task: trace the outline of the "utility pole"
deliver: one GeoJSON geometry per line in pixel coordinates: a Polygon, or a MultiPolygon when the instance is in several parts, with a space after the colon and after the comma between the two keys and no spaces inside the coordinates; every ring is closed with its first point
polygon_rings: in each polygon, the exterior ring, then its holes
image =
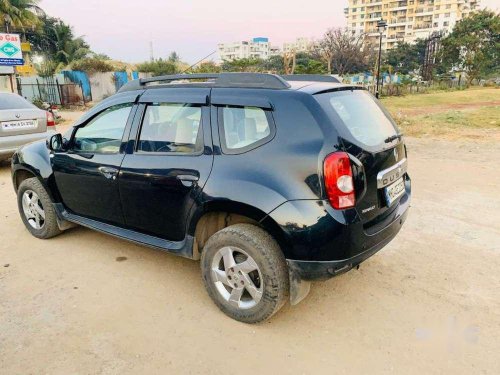
{"type": "Polygon", "coordinates": [[[154,60],[153,42],[151,39],[150,44],[150,61],[153,62],[154,60]]]}

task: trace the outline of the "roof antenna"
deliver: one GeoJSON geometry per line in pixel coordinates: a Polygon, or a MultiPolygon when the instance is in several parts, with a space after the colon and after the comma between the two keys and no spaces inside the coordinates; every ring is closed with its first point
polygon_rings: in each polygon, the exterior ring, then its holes
{"type": "Polygon", "coordinates": [[[187,72],[195,66],[204,60],[211,56],[217,52],[217,50],[214,51],[210,53],[210,54],[199,60],[197,62],[190,66],[185,70],[180,74],[183,74],[187,72]]]}

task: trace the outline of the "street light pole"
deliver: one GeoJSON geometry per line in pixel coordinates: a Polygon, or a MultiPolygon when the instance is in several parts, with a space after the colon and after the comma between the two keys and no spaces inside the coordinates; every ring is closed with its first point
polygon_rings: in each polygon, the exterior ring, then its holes
{"type": "Polygon", "coordinates": [[[387,25],[386,21],[382,19],[377,23],[377,27],[380,34],[379,44],[378,59],[377,69],[376,86],[376,92],[375,94],[378,99],[380,95],[379,89],[380,91],[380,76],[381,64],[382,42],[383,34],[387,25]]]}

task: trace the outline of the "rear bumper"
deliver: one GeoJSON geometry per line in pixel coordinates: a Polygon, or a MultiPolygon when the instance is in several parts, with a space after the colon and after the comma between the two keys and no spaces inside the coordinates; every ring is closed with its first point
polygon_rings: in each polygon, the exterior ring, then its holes
{"type": "Polygon", "coordinates": [[[405,193],[394,206],[369,222],[363,221],[355,209],[339,210],[334,210],[327,201],[303,200],[289,201],[275,209],[263,221],[264,226],[272,224],[265,221],[271,219],[281,227],[276,236],[279,241],[290,269],[290,274],[300,280],[311,280],[326,279],[347,271],[356,266],[381,249],[393,239],[400,230],[407,217],[411,199],[411,179],[406,175],[405,182],[405,193]]]}
{"type": "Polygon", "coordinates": [[[363,252],[347,259],[328,261],[307,261],[287,259],[289,270],[291,277],[309,281],[316,280],[324,280],[339,275],[348,271],[355,267],[376,253],[388,244],[397,235],[406,219],[408,214],[408,207],[403,214],[396,220],[391,223],[388,227],[384,228],[384,236],[382,240],[363,252]]]}
{"type": "Polygon", "coordinates": [[[50,136],[56,133],[54,130],[48,130],[43,133],[34,133],[30,134],[16,135],[0,137],[0,156],[4,157],[13,155],[16,150],[20,147],[26,144],[36,141],[48,138],[50,136]]]}

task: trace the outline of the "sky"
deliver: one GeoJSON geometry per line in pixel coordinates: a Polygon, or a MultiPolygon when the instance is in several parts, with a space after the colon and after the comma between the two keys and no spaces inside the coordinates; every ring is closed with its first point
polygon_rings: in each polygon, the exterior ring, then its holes
{"type": "MultiPolygon", "coordinates": [[[[273,45],[282,46],[283,42],[292,41],[299,37],[319,38],[329,27],[344,27],[346,23],[343,11],[347,4],[347,0],[254,0],[250,1],[232,0],[145,0],[141,1],[119,0],[42,0],[39,5],[51,16],[58,17],[73,26],[76,36],[83,36],[95,52],[104,53],[112,58],[129,62],[141,62],[149,59],[151,40],[155,57],[167,57],[171,51],[176,51],[185,62],[194,63],[217,49],[217,43],[244,40],[259,36],[268,37],[273,45]]],[[[482,0],[483,5],[492,8],[500,9],[500,0],[482,0]]]]}

